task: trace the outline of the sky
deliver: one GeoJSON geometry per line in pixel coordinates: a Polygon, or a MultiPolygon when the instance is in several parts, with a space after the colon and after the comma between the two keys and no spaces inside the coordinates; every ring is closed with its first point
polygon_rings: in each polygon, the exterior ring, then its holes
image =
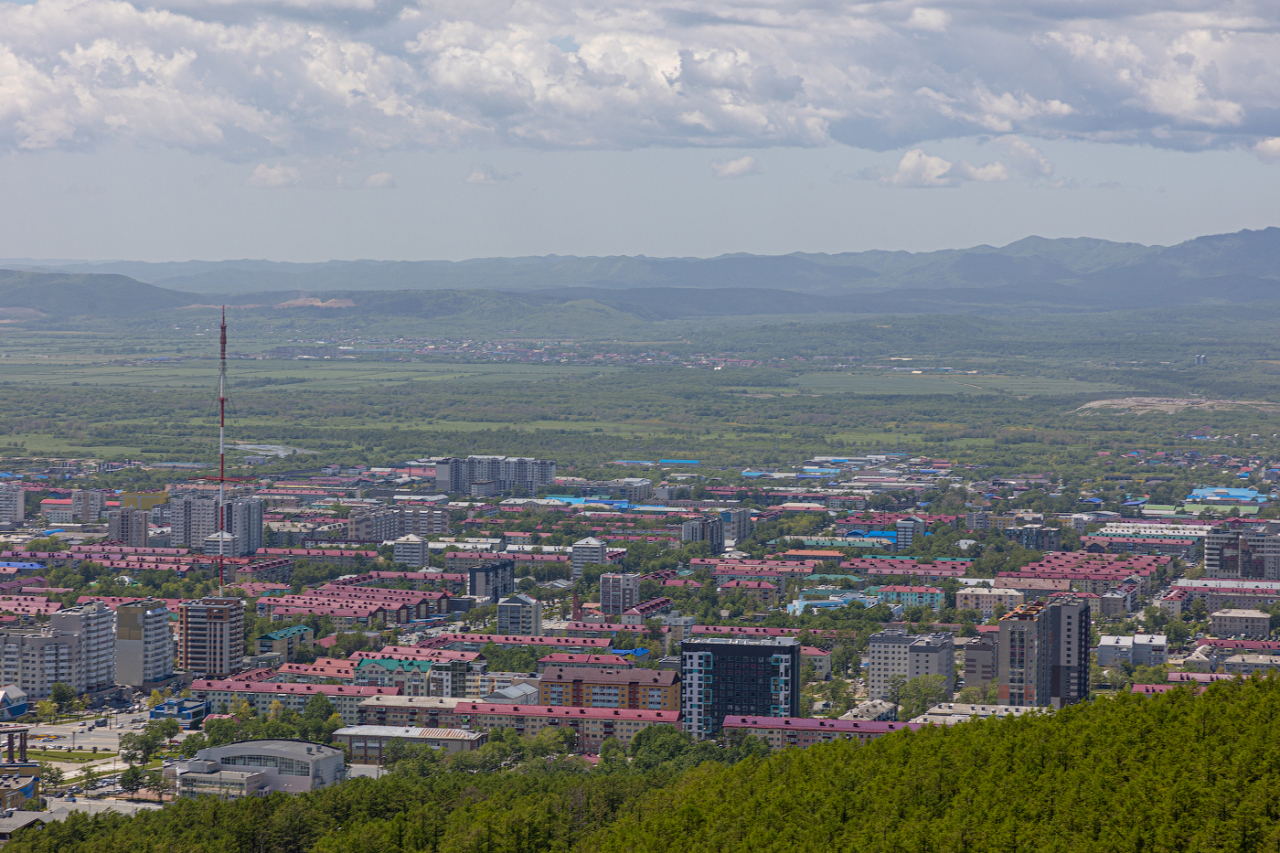
{"type": "Polygon", "coordinates": [[[308,261],[336,258],[433,259],[554,254],[683,256],[1001,245],[1032,234],[1171,244],[1203,234],[1280,225],[1280,3],[1192,0],[972,0],[921,5],[914,2],[682,0],[163,0],[154,4],[101,0],[0,1],[0,258],[175,260],[243,258],[308,261]]]}

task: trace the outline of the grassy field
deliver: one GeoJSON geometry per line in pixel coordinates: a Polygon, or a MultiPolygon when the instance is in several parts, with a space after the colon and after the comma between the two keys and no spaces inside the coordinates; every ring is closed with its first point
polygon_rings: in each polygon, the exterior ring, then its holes
{"type": "Polygon", "coordinates": [[[1127,390],[1124,386],[1106,383],[1028,376],[949,374],[897,371],[881,373],[826,372],[805,374],[797,378],[800,385],[807,390],[824,393],[929,395],[942,394],[1010,394],[1022,396],[1046,396],[1123,392],[1127,390]]]}

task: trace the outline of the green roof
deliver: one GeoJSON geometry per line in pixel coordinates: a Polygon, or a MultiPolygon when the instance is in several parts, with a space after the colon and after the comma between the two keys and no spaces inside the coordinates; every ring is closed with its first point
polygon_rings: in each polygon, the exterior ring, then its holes
{"type": "Polygon", "coordinates": [[[381,659],[362,659],[356,668],[360,670],[374,666],[379,666],[389,671],[405,671],[416,670],[428,673],[431,669],[431,661],[416,661],[381,659]]]}
{"type": "Polygon", "coordinates": [[[275,641],[285,639],[303,634],[303,633],[312,631],[312,629],[305,625],[296,625],[284,628],[263,635],[259,638],[271,641],[275,641]]]}

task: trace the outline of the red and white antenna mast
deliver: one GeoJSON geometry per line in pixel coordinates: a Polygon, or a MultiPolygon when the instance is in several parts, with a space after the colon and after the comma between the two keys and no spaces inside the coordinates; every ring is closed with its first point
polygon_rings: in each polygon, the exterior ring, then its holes
{"type": "Polygon", "coordinates": [[[219,428],[219,469],[218,518],[218,550],[219,596],[222,597],[224,593],[224,555],[226,543],[223,535],[225,531],[225,513],[224,509],[226,476],[225,471],[225,411],[226,347],[227,339],[225,305],[223,305],[220,329],[220,363],[219,396],[220,419],[219,428]]]}

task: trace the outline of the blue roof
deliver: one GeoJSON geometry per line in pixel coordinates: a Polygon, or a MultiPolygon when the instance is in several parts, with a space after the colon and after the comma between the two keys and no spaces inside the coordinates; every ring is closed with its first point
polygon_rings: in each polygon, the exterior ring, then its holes
{"type": "Polygon", "coordinates": [[[700,465],[700,460],[676,459],[660,459],[658,463],[665,464],[692,465],[700,465]]]}

